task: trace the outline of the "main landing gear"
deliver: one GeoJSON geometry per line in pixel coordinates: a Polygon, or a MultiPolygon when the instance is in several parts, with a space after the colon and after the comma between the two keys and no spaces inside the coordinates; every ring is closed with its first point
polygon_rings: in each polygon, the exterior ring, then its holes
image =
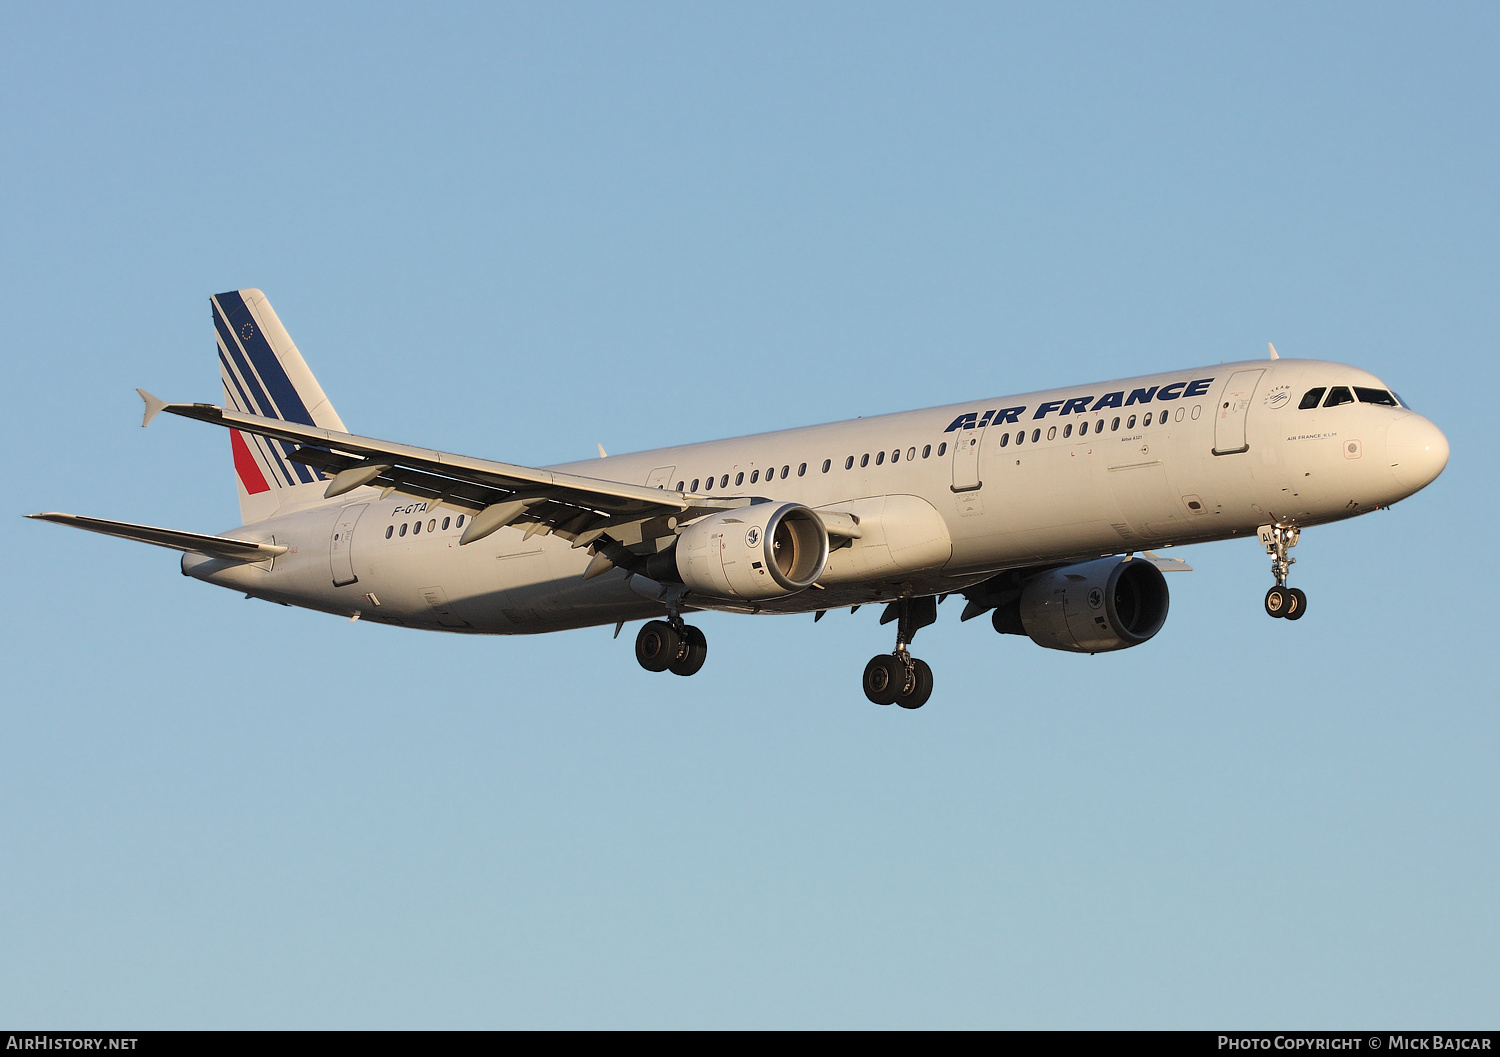
{"type": "Polygon", "coordinates": [[[1300,619],[1306,611],[1307,595],[1299,589],[1286,587],[1290,567],[1297,560],[1288,556],[1289,550],[1297,544],[1300,534],[1299,528],[1278,524],[1260,528],[1259,536],[1267,551],[1272,557],[1272,570],[1276,583],[1266,594],[1264,604],[1267,615],[1294,620],[1300,619]]]}
{"type": "Polygon", "coordinates": [[[880,705],[898,704],[907,709],[921,708],[929,699],[933,688],[933,676],[930,667],[923,661],[910,656],[908,646],[918,629],[936,621],[936,599],[931,597],[912,599],[901,599],[887,607],[887,618],[894,617],[898,622],[896,649],[893,653],[872,658],[864,670],[863,688],[868,700],[880,705]]]}
{"type": "Polygon", "coordinates": [[[638,663],[648,671],[656,672],[669,671],[680,676],[691,676],[701,669],[706,659],[707,651],[706,637],[699,628],[683,623],[678,617],[670,621],[654,620],[647,622],[638,633],[635,650],[638,663]]]}

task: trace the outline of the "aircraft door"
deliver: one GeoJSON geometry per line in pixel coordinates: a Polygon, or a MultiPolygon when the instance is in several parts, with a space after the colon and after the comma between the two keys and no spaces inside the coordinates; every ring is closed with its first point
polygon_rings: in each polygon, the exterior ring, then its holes
{"type": "Polygon", "coordinates": [[[358,582],[352,567],[352,543],[355,526],[368,504],[358,504],[344,508],[337,517],[330,540],[330,562],[333,586],[344,586],[358,582]]]}
{"type": "Polygon", "coordinates": [[[979,464],[979,455],[981,448],[981,443],[988,421],[987,415],[985,422],[974,427],[964,428],[958,431],[954,438],[952,492],[975,491],[981,487],[979,464]]]}
{"type": "Polygon", "coordinates": [[[672,476],[675,471],[675,466],[655,467],[650,473],[646,482],[646,487],[654,487],[664,489],[672,489],[672,476]]]}
{"type": "Polygon", "coordinates": [[[1265,369],[1256,369],[1236,372],[1231,376],[1220,397],[1220,405],[1215,421],[1215,439],[1213,454],[1224,455],[1241,453],[1248,450],[1245,425],[1247,413],[1255,388],[1265,369]]]}

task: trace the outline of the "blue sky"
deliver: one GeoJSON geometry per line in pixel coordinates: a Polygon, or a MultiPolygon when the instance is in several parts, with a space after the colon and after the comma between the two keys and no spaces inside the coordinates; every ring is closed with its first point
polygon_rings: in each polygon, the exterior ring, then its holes
{"type": "Polygon", "coordinates": [[[937,1027],[1492,1027],[1500,1010],[1500,791],[1493,624],[1497,500],[1489,397],[1497,388],[1497,9],[1361,5],[491,5],[441,8],[11,5],[0,38],[0,313],[12,391],[6,413],[4,706],[0,712],[0,1022],[53,1027],[937,1027]],[[21,520],[52,508],[213,532],[237,522],[227,445],[217,430],[173,420],[140,431],[136,385],[173,399],[219,400],[207,295],[262,287],[353,430],[532,465],[644,448],[1263,354],[1331,358],[1371,369],[1448,432],[1454,457],[1435,485],[1391,510],[1305,534],[1293,578],[1312,599],[1297,625],[1261,614],[1269,561],[1250,540],[1185,548],[1166,630],[1144,647],[1092,659],[1047,651],[958,619],[952,600],[916,642],[938,685],[921,713],[869,706],[857,685],[866,658],[891,646],[874,608],[811,619],[704,616],[711,656],[692,681],[645,674],[607,627],[540,638],[474,639],[399,631],[266,605],[181,578],[170,553],[21,520]]]}

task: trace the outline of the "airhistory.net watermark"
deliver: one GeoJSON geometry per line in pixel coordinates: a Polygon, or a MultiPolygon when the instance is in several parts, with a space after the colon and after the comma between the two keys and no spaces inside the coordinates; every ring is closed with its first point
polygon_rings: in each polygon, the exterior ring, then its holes
{"type": "Polygon", "coordinates": [[[101,1050],[135,1050],[138,1037],[35,1034],[18,1035],[12,1034],[7,1037],[5,1049],[27,1051],[76,1050],[88,1051],[101,1050]]]}

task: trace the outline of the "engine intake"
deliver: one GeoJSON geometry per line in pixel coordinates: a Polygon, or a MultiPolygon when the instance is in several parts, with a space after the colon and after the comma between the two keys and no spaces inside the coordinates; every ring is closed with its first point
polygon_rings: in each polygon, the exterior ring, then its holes
{"type": "Polygon", "coordinates": [[[996,610],[993,620],[996,630],[1006,633],[1024,633],[1040,646],[1072,652],[1097,653],[1127,648],[1147,641],[1164,626],[1169,606],[1169,592],[1163,574],[1151,562],[1136,558],[1122,560],[1112,557],[1051,570],[1028,581],[1017,601],[996,610]]]}
{"type": "Polygon", "coordinates": [[[808,588],[822,575],[828,559],[829,540],[822,522],[810,508],[796,503],[761,503],[709,516],[687,527],[679,536],[675,549],[676,569],[683,583],[692,590],[719,597],[754,600],[785,596],[808,588]]]}

